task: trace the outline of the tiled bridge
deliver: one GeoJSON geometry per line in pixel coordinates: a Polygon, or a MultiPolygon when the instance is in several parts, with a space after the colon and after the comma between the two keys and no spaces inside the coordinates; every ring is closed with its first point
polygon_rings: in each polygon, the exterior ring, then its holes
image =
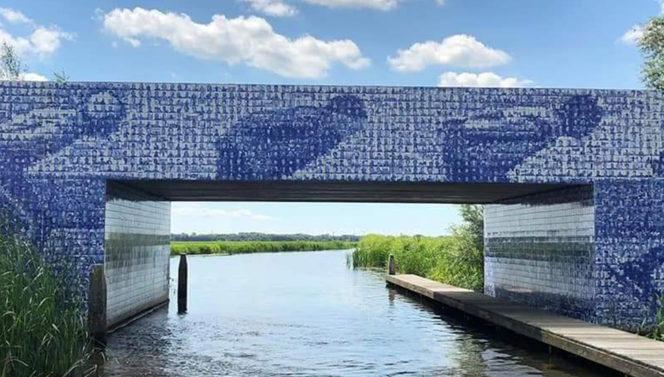
{"type": "Polygon", "coordinates": [[[22,221],[25,232],[52,262],[64,261],[79,274],[81,287],[86,287],[92,265],[104,263],[108,282],[109,325],[167,299],[171,200],[357,201],[361,202],[486,203],[486,293],[594,322],[629,328],[641,322],[644,315],[654,310],[656,294],[664,288],[664,186],[663,155],[664,96],[655,92],[539,89],[473,89],[116,83],[31,83],[1,82],[0,87],[0,206],[22,221]]]}

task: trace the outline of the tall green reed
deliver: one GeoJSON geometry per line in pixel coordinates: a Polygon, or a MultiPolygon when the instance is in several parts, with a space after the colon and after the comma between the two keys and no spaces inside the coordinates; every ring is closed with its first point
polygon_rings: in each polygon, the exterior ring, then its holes
{"type": "Polygon", "coordinates": [[[466,232],[454,231],[452,236],[443,237],[397,236],[368,235],[361,238],[353,254],[348,257],[347,265],[357,268],[386,268],[389,254],[394,255],[398,273],[413,274],[425,277],[448,284],[477,291],[483,291],[483,251],[474,247],[466,232]]]}
{"type": "Polygon", "coordinates": [[[91,369],[84,371],[87,361],[91,355],[92,349],[86,329],[85,320],[79,311],[80,303],[72,299],[71,291],[64,288],[63,280],[50,269],[31,244],[20,236],[4,229],[0,233],[0,377],[42,377],[71,376],[91,373],[91,369]]]}

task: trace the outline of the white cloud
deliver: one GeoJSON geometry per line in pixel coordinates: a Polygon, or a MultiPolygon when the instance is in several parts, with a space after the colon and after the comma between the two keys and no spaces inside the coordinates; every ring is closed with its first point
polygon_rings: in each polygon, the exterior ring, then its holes
{"type": "Polygon", "coordinates": [[[243,63],[253,67],[268,70],[285,77],[300,78],[320,78],[326,75],[334,63],[338,62],[352,69],[359,69],[370,65],[370,60],[362,55],[357,45],[350,40],[323,41],[308,35],[293,40],[276,33],[265,19],[253,16],[228,19],[222,15],[214,15],[211,22],[206,24],[196,23],[186,14],[164,13],[159,10],[132,9],[115,9],[104,16],[104,27],[106,31],[126,41],[135,47],[140,47],[142,38],[153,38],[166,40],[176,51],[199,58],[226,62],[231,65],[243,63]]]}
{"type": "Polygon", "coordinates": [[[0,16],[10,23],[22,23],[33,24],[33,20],[32,20],[19,11],[9,8],[0,8],[0,16]]]}
{"type": "Polygon", "coordinates": [[[24,37],[20,36],[13,36],[4,30],[0,28],[0,43],[6,43],[14,48],[17,54],[23,56],[33,54],[43,58],[50,55],[60,48],[63,40],[70,40],[74,37],[70,34],[62,31],[54,27],[52,28],[37,27],[30,35],[24,37]]]}
{"type": "Polygon", "coordinates": [[[468,73],[462,73],[458,74],[454,72],[449,72],[441,74],[440,79],[439,86],[444,87],[494,87],[505,88],[524,87],[534,84],[534,82],[530,80],[521,80],[511,77],[503,77],[491,72],[486,72],[478,74],[468,73]]]}
{"type": "Polygon", "coordinates": [[[416,43],[406,50],[397,50],[397,57],[388,57],[388,63],[393,70],[406,72],[411,71],[420,71],[433,64],[453,66],[463,68],[486,68],[506,64],[511,60],[510,55],[503,51],[491,48],[478,41],[475,37],[467,35],[455,35],[445,39],[441,42],[431,41],[416,43]]]}
{"type": "Polygon", "coordinates": [[[619,40],[624,43],[629,44],[637,44],[639,41],[643,36],[643,27],[639,25],[636,25],[631,29],[626,32],[619,40]]]}
{"type": "Polygon", "coordinates": [[[28,72],[30,73],[26,73],[22,76],[22,80],[27,81],[50,81],[46,77],[39,74],[32,72],[28,72]]]}
{"type": "Polygon", "coordinates": [[[11,8],[0,8],[0,17],[4,18],[8,22],[14,24],[33,24],[34,22],[22,13],[18,11],[11,8]]]}
{"type": "Polygon", "coordinates": [[[6,43],[14,48],[17,54],[23,56],[33,54],[43,58],[51,55],[60,48],[63,40],[69,40],[73,39],[73,35],[61,30],[56,26],[46,27],[35,24],[34,21],[28,18],[20,12],[9,8],[0,8],[0,16],[12,23],[26,23],[31,26],[32,31],[29,35],[23,36],[14,36],[0,27],[0,43],[6,43]]]}
{"type": "Polygon", "coordinates": [[[294,16],[298,13],[297,9],[287,4],[280,0],[241,0],[239,1],[247,2],[251,3],[251,7],[255,10],[259,11],[263,13],[271,16],[282,17],[289,17],[294,16]]]}
{"type": "MultiPolygon", "coordinates": [[[[22,73],[19,79],[21,81],[49,81],[48,78],[42,75],[32,72],[27,72],[29,73],[22,73]]],[[[4,81],[8,80],[3,76],[5,75],[0,75],[0,81],[4,81]]]]}
{"type": "Polygon", "coordinates": [[[39,54],[49,55],[55,52],[61,45],[62,40],[69,40],[73,37],[70,34],[63,32],[56,28],[51,28],[37,27],[30,36],[30,40],[35,51],[39,54]]]}
{"type": "Polygon", "coordinates": [[[269,216],[261,214],[257,214],[247,209],[240,209],[228,211],[222,209],[208,208],[200,206],[193,205],[189,206],[180,206],[172,208],[172,215],[185,216],[189,217],[212,218],[227,217],[236,218],[241,217],[263,221],[272,220],[273,218],[269,216]]]}

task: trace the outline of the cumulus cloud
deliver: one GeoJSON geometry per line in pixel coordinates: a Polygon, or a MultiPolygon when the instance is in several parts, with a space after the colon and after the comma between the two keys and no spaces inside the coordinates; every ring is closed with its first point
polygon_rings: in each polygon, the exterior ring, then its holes
{"type": "Polygon", "coordinates": [[[530,80],[521,80],[511,77],[503,77],[491,72],[486,72],[478,74],[468,73],[445,72],[440,77],[439,87],[491,87],[508,88],[523,87],[532,85],[534,82],[530,80]]]}
{"type": "Polygon", "coordinates": [[[20,78],[24,81],[50,81],[45,76],[32,72],[28,73],[26,73],[20,78]]]}
{"type": "Polygon", "coordinates": [[[253,213],[253,212],[247,209],[240,209],[228,211],[221,209],[208,208],[200,206],[190,205],[192,206],[183,206],[175,207],[171,210],[173,215],[192,217],[214,218],[225,217],[237,218],[242,217],[254,220],[259,220],[263,221],[272,220],[272,217],[266,215],[253,213]]]}
{"type": "Polygon", "coordinates": [[[485,45],[472,36],[466,35],[455,35],[445,39],[441,42],[431,41],[416,43],[406,50],[397,50],[397,57],[388,57],[388,63],[393,70],[405,72],[421,71],[430,65],[445,65],[463,68],[488,68],[508,63],[511,59],[509,54],[501,50],[494,49],[485,45]]]}
{"type": "Polygon", "coordinates": [[[326,75],[334,63],[340,63],[351,69],[359,69],[370,65],[370,60],[362,55],[358,46],[350,40],[323,41],[307,35],[293,40],[277,33],[265,19],[253,16],[249,17],[226,18],[222,15],[214,15],[211,22],[206,24],[194,22],[187,14],[164,13],[158,10],[137,9],[116,9],[104,15],[103,21],[105,30],[136,47],[141,45],[142,39],[149,38],[164,40],[168,42],[174,50],[197,58],[221,61],[231,65],[243,63],[255,68],[264,69],[285,77],[298,78],[320,78],[326,75]]]}
{"type": "Polygon", "coordinates": [[[250,3],[252,8],[263,13],[271,16],[282,17],[289,17],[294,16],[298,13],[297,9],[279,0],[238,0],[241,1],[250,3]]]}
{"type": "Polygon", "coordinates": [[[73,39],[73,35],[61,30],[56,26],[45,27],[38,25],[32,20],[28,18],[20,12],[9,8],[0,8],[0,16],[11,23],[25,23],[30,25],[32,30],[30,34],[23,36],[14,36],[4,29],[0,27],[0,43],[6,43],[14,48],[17,54],[23,56],[32,54],[42,58],[49,56],[61,47],[63,41],[73,39]]]}
{"type": "MultiPolygon", "coordinates": [[[[37,73],[31,72],[27,72],[29,73],[23,73],[19,78],[20,81],[49,81],[47,77],[44,76],[37,73]]],[[[0,81],[7,81],[7,79],[4,75],[0,74],[0,81]]]]}
{"type": "Polygon", "coordinates": [[[16,53],[23,56],[33,54],[42,57],[48,57],[61,47],[63,40],[72,40],[72,35],[62,31],[55,27],[49,28],[41,27],[37,27],[32,33],[27,36],[14,36],[0,28],[0,43],[6,43],[14,48],[16,53]]]}
{"type": "Polygon", "coordinates": [[[643,27],[639,25],[638,25],[636,26],[635,26],[631,29],[621,36],[620,41],[627,44],[637,44],[639,40],[643,37],[643,27]]]}
{"type": "Polygon", "coordinates": [[[0,8],[0,17],[11,23],[22,23],[33,24],[33,20],[32,20],[19,11],[9,8],[0,8]]]}

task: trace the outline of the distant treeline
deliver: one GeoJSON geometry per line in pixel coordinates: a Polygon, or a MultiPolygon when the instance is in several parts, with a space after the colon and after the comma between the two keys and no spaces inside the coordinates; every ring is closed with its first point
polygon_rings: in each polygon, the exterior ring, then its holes
{"type": "Polygon", "coordinates": [[[200,242],[194,241],[187,241],[183,242],[177,241],[171,242],[171,255],[174,256],[182,253],[192,255],[221,254],[227,254],[231,255],[238,254],[261,253],[270,253],[302,251],[345,250],[355,248],[356,242],[340,241],[305,241],[299,240],[297,241],[204,241],[200,242]]]}
{"type": "Polygon", "coordinates": [[[324,242],[359,242],[360,236],[353,235],[333,235],[327,234],[319,235],[297,234],[273,234],[253,232],[241,232],[243,233],[223,234],[171,234],[171,241],[192,242],[221,241],[243,242],[244,241],[259,241],[263,242],[276,241],[282,242],[299,241],[324,242]]]}

